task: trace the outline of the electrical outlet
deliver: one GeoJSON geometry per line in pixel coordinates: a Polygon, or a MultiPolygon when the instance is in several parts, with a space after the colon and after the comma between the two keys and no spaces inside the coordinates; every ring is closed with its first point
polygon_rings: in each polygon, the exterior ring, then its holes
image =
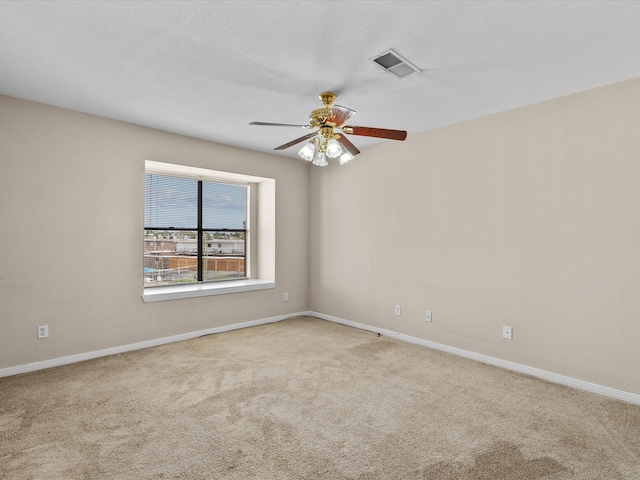
{"type": "Polygon", "coordinates": [[[503,338],[508,339],[512,339],[512,327],[510,326],[503,326],[503,338]]]}
{"type": "Polygon", "coordinates": [[[400,316],[401,314],[401,307],[400,305],[396,305],[395,308],[395,315],[400,316]]]}
{"type": "Polygon", "coordinates": [[[287,302],[288,300],[288,294],[286,291],[283,295],[283,301],[287,302]]]}
{"type": "Polygon", "coordinates": [[[432,322],[432,312],[430,311],[425,311],[425,321],[428,322],[432,322]]]}
{"type": "Polygon", "coordinates": [[[41,325],[43,326],[38,326],[38,339],[40,339],[47,338],[49,335],[48,329],[48,325],[41,325]]]}

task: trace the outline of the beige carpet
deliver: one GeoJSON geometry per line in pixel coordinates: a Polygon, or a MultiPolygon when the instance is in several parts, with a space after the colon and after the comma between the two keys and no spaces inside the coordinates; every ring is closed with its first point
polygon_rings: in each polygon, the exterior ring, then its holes
{"type": "Polygon", "coordinates": [[[517,480],[522,479],[640,479],[640,407],[589,394],[403,342],[313,318],[299,318],[22,375],[0,379],[0,479],[435,479],[517,480]]]}

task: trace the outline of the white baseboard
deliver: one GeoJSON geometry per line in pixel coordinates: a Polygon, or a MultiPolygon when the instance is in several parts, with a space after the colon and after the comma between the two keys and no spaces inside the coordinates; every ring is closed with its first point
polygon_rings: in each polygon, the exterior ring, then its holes
{"type": "Polygon", "coordinates": [[[308,315],[322,319],[395,338],[411,343],[442,351],[491,365],[518,372],[566,386],[634,404],[640,405],[640,395],[596,384],[512,362],[462,349],[441,344],[392,331],[375,327],[312,311],[308,311],[308,315]]]}
{"type": "Polygon", "coordinates": [[[145,341],[101,350],[72,355],[63,357],[0,369],[0,378],[13,375],[35,371],[97,358],[172,343],[199,337],[204,335],[220,333],[239,329],[281,321],[291,317],[307,315],[309,313],[305,311],[261,319],[198,331],[145,341]]]}

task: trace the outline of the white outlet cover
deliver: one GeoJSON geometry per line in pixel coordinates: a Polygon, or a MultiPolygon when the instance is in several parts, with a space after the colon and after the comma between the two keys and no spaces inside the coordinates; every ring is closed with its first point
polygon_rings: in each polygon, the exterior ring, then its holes
{"type": "Polygon", "coordinates": [[[38,326],[38,338],[40,339],[49,337],[48,336],[48,325],[44,325],[42,326],[38,326]]]}
{"type": "Polygon", "coordinates": [[[430,311],[425,311],[425,321],[428,322],[432,322],[432,312],[430,311]]]}
{"type": "Polygon", "coordinates": [[[512,339],[512,327],[510,326],[503,326],[503,338],[508,339],[512,339]]]}

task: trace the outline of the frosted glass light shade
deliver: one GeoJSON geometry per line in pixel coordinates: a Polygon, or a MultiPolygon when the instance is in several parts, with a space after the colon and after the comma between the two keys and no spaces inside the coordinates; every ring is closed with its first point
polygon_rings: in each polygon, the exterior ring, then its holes
{"type": "Polygon", "coordinates": [[[314,156],[315,150],[315,145],[311,142],[310,142],[306,144],[299,150],[298,155],[303,159],[307,161],[312,161],[314,156]]]}
{"type": "Polygon", "coordinates": [[[340,164],[343,165],[353,159],[354,157],[350,152],[346,151],[340,156],[340,164]]]}
{"type": "Polygon", "coordinates": [[[339,157],[342,153],[342,148],[339,142],[336,140],[332,138],[327,143],[326,152],[326,156],[330,158],[335,158],[339,157]]]}
{"type": "Polygon", "coordinates": [[[324,152],[319,152],[312,161],[313,165],[319,166],[323,167],[328,165],[328,163],[326,159],[326,156],[324,152]]]}

